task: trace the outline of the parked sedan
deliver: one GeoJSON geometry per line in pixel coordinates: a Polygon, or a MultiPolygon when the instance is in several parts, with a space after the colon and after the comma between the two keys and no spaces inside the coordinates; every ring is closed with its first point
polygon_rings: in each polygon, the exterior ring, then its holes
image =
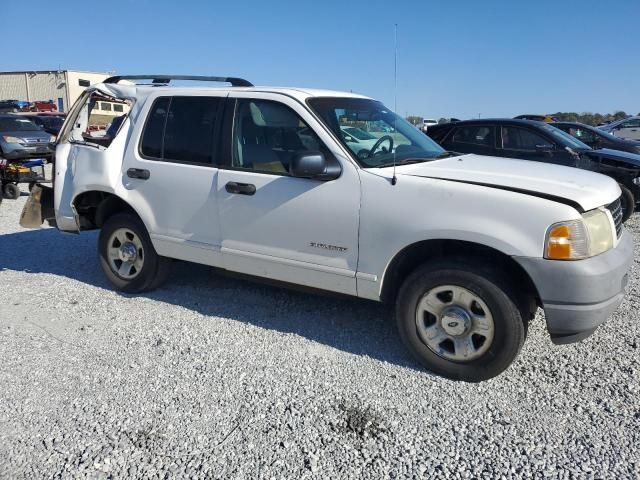
{"type": "Polygon", "coordinates": [[[534,121],[510,119],[481,119],[441,125],[430,128],[429,135],[437,142],[448,150],[464,153],[470,153],[544,162],[575,167],[598,172],[609,176],[618,182],[622,191],[621,203],[625,222],[629,217],[640,200],[640,155],[605,148],[595,150],[577,139],[550,124],[534,121]]]}
{"type": "Polygon", "coordinates": [[[562,130],[595,149],[605,148],[615,150],[626,151],[632,153],[640,154],[640,141],[636,140],[629,140],[617,137],[598,128],[576,122],[554,122],[553,126],[562,130]]]}
{"type": "Polygon", "coordinates": [[[640,140],[640,116],[636,116],[620,120],[598,127],[600,129],[617,137],[623,138],[625,139],[640,140]]]}
{"type": "Polygon", "coordinates": [[[44,131],[29,119],[21,116],[6,114],[8,115],[0,115],[0,156],[10,160],[17,160],[40,157],[48,157],[52,155],[53,151],[49,143],[54,141],[55,137],[44,131]]]}

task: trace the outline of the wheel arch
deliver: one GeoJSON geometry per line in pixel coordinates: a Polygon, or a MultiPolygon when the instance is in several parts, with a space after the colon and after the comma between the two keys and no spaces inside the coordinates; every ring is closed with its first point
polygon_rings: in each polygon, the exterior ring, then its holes
{"type": "Polygon", "coordinates": [[[514,280],[514,284],[521,293],[534,300],[539,305],[540,298],[535,285],[525,270],[510,256],[492,247],[473,242],[450,239],[432,239],[416,242],[407,246],[397,253],[389,263],[382,277],[380,299],[387,304],[394,301],[403,282],[415,269],[431,260],[453,257],[458,258],[463,257],[482,262],[503,268],[508,275],[514,280]]]}
{"type": "Polygon", "coordinates": [[[80,230],[88,230],[99,229],[109,218],[117,213],[124,212],[130,213],[140,219],[147,229],[149,228],[143,218],[133,206],[119,196],[112,192],[97,190],[89,190],[81,193],[75,197],[72,203],[74,209],[78,216],[80,230]]]}

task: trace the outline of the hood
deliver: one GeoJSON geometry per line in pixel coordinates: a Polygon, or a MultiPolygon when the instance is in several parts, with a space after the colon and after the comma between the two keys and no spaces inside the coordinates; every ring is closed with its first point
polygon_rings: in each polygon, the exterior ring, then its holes
{"type": "Polygon", "coordinates": [[[636,154],[629,152],[604,148],[586,152],[585,153],[591,157],[598,157],[616,160],[622,162],[629,164],[635,167],[640,168],[640,154],[636,154]]]}
{"type": "Polygon", "coordinates": [[[586,211],[611,203],[620,196],[620,189],[615,181],[603,175],[575,168],[530,161],[470,154],[462,156],[396,167],[396,174],[455,181],[514,191],[547,198],[569,204],[580,210],[586,211]]]}

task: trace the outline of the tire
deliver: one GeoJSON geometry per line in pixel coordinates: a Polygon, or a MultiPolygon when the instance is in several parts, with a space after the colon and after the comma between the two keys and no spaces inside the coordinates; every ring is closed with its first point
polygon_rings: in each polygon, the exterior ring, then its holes
{"type": "Polygon", "coordinates": [[[525,340],[529,315],[524,315],[524,300],[511,293],[508,287],[509,283],[502,273],[494,268],[469,259],[445,259],[421,266],[406,279],[399,292],[396,304],[396,318],[400,336],[414,357],[427,369],[439,375],[450,379],[477,382],[489,379],[500,374],[515,360],[525,340]],[[457,291],[463,299],[474,298],[470,310],[459,306],[466,303],[455,297],[457,291]],[[432,304],[444,309],[440,317],[422,309],[433,310],[432,304]],[[482,320],[470,320],[459,312],[461,308],[467,315],[482,320]],[[458,342],[468,347],[458,349],[458,342]],[[426,340],[431,336],[435,336],[435,340],[426,340]],[[459,357],[468,354],[469,359],[459,357]],[[492,330],[486,327],[493,324],[492,330]],[[454,297],[450,299],[450,290],[454,297]]]}
{"type": "Polygon", "coordinates": [[[633,194],[625,185],[619,184],[622,193],[620,198],[621,202],[622,214],[623,212],[622,221],[623,223],[627,221],[631,216],[634,212],[635,208],[635,199],[633,194]]]}
{"type": "Polygon", "coordinates": [[[158,255],[153,246],[145,226],[137,216],[126,213],[118,213],[107,220],[102,227],[98,241],[98,252],[100,264],[107,278],[117,290],[129,293],[138,293],[152,290],[158,288],[166,279],[170,271],[171,260],[158,255]]]}
{"type": "Polygon", "coordinates": [[[3,193],[5,198],[15,200],[19,198],[21,193],[19,188],[17,184],[10,183],[6,183],[3,188],[3,193]]]}

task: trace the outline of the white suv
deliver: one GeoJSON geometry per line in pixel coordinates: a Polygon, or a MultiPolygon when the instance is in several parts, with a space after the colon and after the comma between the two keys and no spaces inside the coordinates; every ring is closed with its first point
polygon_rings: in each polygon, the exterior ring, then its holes
{"type": "Polygon", "coordinates": [[[538,306],[544,308],[548,330],[554,343],[570,343],[588,337],[621,303],[632,256],[632,241],[621,225],[618,184],[607,177],[578,169],[533,162],[447,152],[378,101],[349,93],[292,88],[254,87],[241,78],[191,77],[187,79],[227,81],[232,85],[221,88],[172,86],[169,81],[186,77],[152,76],[154,82],[141,86],[137,77],[115,77],[89,88],[72,108],[56,144],[54,187],[36,186],[23,213],[21,225],[35,228],[46,220],[66,232],[100,229],[98,253],[103,270],[115,288],[131,293],[156,288],[168,276],[171,259],[200,263],[248,275],[395,304],[399,332],[408,348],[426,368],[450,378],[477,381],[498,375],[514,361],[524,341],[528,323],[538,306]],[[127,104],[118,130],[99,138],[87,134],[96,100],[109,100],[127,104]],[[367,148],[345,141],[344,127],[355,127],[378,139],[367,148]]]}

